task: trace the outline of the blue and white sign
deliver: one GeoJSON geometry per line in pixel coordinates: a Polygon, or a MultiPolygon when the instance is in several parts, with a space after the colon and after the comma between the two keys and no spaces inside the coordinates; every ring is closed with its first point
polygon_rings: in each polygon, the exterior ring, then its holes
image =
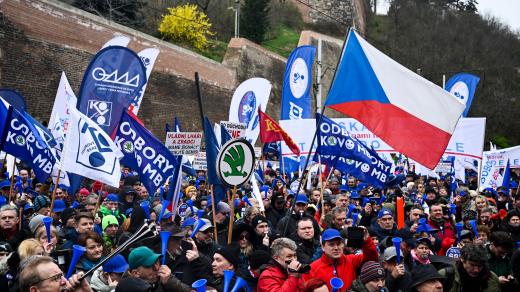
{"type": "Polygon", "coordinates": [[[97,123],[106,133],[112,134],[117,127],[123,111],[127,109],[137,95],[138,97],[147,80],[146,69],[138,55],[126,47],[116,46],[109,46],[99,51],[93,59],[85,72],[82,82],[78,99],[78,109],[90,119],[97,123]]]}
{"type": "Polygon", "coordinates": [[[466,117],[472,102],[477,86],[479,82],[480,78],[471,74],[465,73],[458,73],[449,79],[446,84],[445,89],[463,102],[466,106],[462,116],[466,117]]]}
{"type": "Polygon", "coordinates": [[[136,170],[146,188],[150,193],[154,193],[159,187],[165,183],[169,176],[171,176],[175,165],[176,159],[166,147],[148,130],[133,117],[125,111],[123,115],[114,140],[118,148],[122,151],[124,155],[121,161],[124,165],[136,170]]]}
{"type": "Polygon", "coordinates": [[[311,103],[310,90],[312,86],[312,70],[316,49],[312,46],[299,46],[290,55],[285,69],[282,92],[281,111],[280,120],[311,118],[313,114],[311,107],[311,103]]]}
{"type": "Polygon", "coordinates": [[[461,255],[461,251],[460,248],[456,247],[450,247],[446,252],[446,256],[451,258],[458,259],[459,259],[461,255]]]}
{"type": "Polygon", "coordinates": [[[250,143],[254,145],[258,137],[260,131],[258,113],[258,108],[265,112],[272,85],[268,80],[261,78],[252,78],[245,81],[238,86],[233,95],[230,106],[228,122],[242,123],[246,125],[245,137],[250,143]]]}

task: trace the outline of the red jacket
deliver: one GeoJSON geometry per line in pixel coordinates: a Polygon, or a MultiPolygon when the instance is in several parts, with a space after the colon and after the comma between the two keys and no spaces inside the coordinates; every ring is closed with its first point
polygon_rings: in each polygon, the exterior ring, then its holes
{"type": "MultiPolygon", "coordinates": [[[[344,255],[339,259],[337,261],[336,266],[337,276],[344,282],[343,290],[348,289],[356,278],[356,271],[365,261],[378,261],[378,253],[375,245],[370,236],[365,242],[362,249],[363,254],[355,255],[344,255]]],[[[321,279],[326,282],[330,292],[331,290],[330,281],[334,276],[333,261],[323,253],[322,257],[311,264],[311,270],[309,274],[304,274],[303,277],[304,281],[314,278],[321,279]]]]}
{"type": "Polygon", "coordinates": [[[455,241],[456,237],[456,231],[450,223],[451,222],[446,222],[446,221],[441,224],[436,223],[438,222],[433,221],[431,219],[427,221],[429,222],[428,223],[432,228],[440,230],[437,232],[438,236],[441,241],[441,247],[439,251],[436,253],[439,255],[444,256],[447,250],[448,249],[452,246],[455,241]]]}
{"type": "Polygon", "coordinates": [[[303,282],[302,278],[288,275],[288,273],[281,268],[278,264],[274,263],[262,272],[259,278],[257,286],[257,292],[297,292],[302,290],[303,282]]]}

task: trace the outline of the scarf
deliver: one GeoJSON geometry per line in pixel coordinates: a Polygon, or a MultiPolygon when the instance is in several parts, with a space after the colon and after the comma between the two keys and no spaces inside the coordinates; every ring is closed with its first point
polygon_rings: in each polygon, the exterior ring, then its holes
{"type": "Polygon", "coordinates": [[[429,257],[425,259],[422,258],[417,255],[415,250],[413,248],[411,251],[411,255],[414,260],[422,264],[430,264],[431,262],[429,258],[429,257]]]}

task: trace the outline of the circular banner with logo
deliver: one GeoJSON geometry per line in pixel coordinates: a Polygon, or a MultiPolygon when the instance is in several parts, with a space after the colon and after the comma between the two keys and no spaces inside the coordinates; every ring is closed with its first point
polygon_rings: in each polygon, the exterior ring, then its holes
{"type": "Polygon", "coordinates": [[[223,145],[217,157],[217,174],[222,182],[229,187],[240,186],[249,180],[250,177],[254,170],[255,154],[253,146],[246,140],[241,138],[228,141],[227,143],[223,145]]]}

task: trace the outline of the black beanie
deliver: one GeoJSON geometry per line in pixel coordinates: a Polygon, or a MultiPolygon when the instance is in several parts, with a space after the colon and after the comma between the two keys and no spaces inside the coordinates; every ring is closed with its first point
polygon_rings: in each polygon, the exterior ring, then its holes
{"type": "Polygon", "coordinates": [[[238,269],[238,265],[240,264],[240,260],[237,255],[241,252],[236,248],[234,248],[227,246],[223,247],[221,247],[216,250],[215,253],[219,254],[224,257],[227,261],[233,265],[235,270],[238,269]]]}

